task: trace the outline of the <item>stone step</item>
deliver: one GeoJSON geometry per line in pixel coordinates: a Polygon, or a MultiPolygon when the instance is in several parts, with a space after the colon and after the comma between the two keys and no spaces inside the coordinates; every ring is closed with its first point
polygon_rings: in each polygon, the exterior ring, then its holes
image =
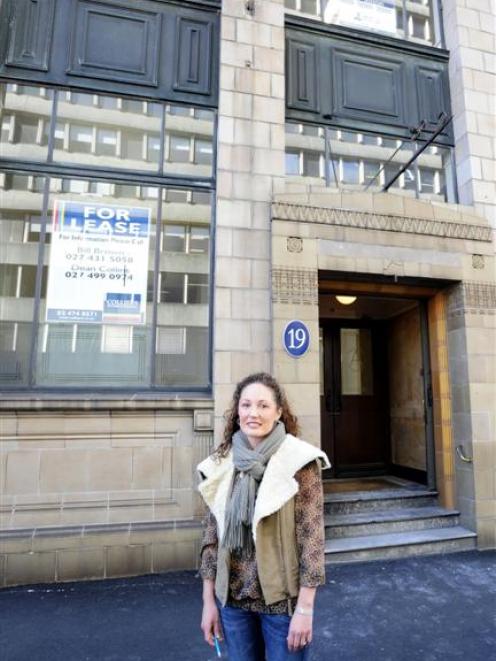
{"type": "Polygon", "coordinates": [[[441,528],[422,530],[330,539],[326,541],[326,563],[344,563],[405,557],[413,555],[422,555],[462,551],[476,548],[476,533],[461,526],[454,526],[447,528],[441,528]]]}
{"type": "Polygon", "coordinates": [[[381,510],[405,507],[432,507],[437,505],[438,492],[422,488],[417,489],[387,489],[379,491],[370,491],[329,494],[324,494],[324,510],[326,514],[346,514],[374,510],[381,510]]]}
{"type": "Polygon", "coordinates": [[[459,512],[455,510],[451,510],[440,507],[415,507],[365,511],[352,514],[329,514],[325,516],[326,538],[335,538],[371,535],[392,532],[397,532],[454,526],[458,524],[459,512]]]}

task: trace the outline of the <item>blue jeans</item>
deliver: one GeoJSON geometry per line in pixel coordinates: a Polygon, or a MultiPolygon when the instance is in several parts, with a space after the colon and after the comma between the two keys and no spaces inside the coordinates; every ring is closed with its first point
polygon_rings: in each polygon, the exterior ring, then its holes
{"type": "Polygon", "coordinates": [[[289,653],[287,639],[291,619],[289,615],[266,614],[253,612],[239,608],[227,606],[219,609],[227,652],[229,661],[309,661],[309,650],[308,646],[297,652],[289,653]]]}

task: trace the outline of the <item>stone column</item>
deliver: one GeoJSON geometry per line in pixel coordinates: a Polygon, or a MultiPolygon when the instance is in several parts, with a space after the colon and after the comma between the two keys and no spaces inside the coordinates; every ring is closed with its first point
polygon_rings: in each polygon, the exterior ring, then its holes
{"type": "Polygon", "coordinates": [[[496,24],[495,5],[489,0],[454,0],[443,3],[445,35],[447,47],[450,51],[450,83],[455,137],[458,187],[460,203],[472,205],[496,227],[496,182],[495,173],[496,143],[494,138],[496,131],[496,61],[494,29],[496,24]]]}
{"type": "Polygon", "coordinates": [[[496,323],[496,286],[491,283],[466,282],[457,286],[450,296],[448,314],[448,336],[453,403],[453,438],[455,446],[462,445],[465,456],[474,462],[469,464],[456,455],[455,464],[456,488],[456,506],[461,512],[461,524],[476,530],[478,537],[478,547],[482,549],[496,547],[496,415],[494,405],[496,398],[495,372],[496,368],[496,347],[494,342],[496,323]]]}
{"type": "Polygon", "coordinates": [[[270,204],[272,196],[284,183],[284,131],[285,111],[284,88],[284,8],[282,0],[254,0],[252,12],[243,0],[223,0],[221,28],[217,187],[214,346],[214,386],[217,444],[222,426],[222,416],[229,403],[235,383],[251,372],[271,369],[270,224],[270,204]]]}

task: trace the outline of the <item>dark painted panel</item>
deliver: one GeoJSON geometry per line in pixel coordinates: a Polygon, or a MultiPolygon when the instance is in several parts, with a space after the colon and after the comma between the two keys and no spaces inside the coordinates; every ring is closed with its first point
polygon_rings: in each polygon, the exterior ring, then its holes
{"type": "Polygon", "coordinates": [[[296,40],[288,39],[287,44],[287,56],[288,64],[287,68],[288,74],[286,79],[287,95],[287,106],[306,111],[319,112],[317,72],[317,45],[310,43],[306,43],[296,40]]]}
{"type": "Polygon", "coordinates": [[[449,109],[446,105],[445,82],[445,73],[441,70],[419,65],[416,70],[418,97],[419,113],[420,118],[426,121],[428,127],[435,126],[441,113],[447,113],[449,109]]]}
{"type": "Polygon", "coordinates": [[[195,20],[183,17],[179,17],[177,21],[176,40],[177,38],[175,65],[175,76],[174,89],[180,91],[186,91],[197,94],[210,94],[211,90],[210,72],[212,59],[212,23],[205,21],[195,20]]]}
{"type": "MultiPolygon", "coordinates": [[[[383,44],[379,41],[364,40],[360,34],[330,32],[327,25],[326,30],[286,28],[286,103],[288,120],[324,124],[338,128],[381,133],[410,140],[412,128],[417,127],[424,118],[430,122],[421,137],[430,137],[441,111],[450,112],[449,92],[446,53],[439,54],[433,49],[420,48],[417,53],[410,43],[402,50],[400,41],[383,44]]],[[[453,144],[452,128],[448,127],[445,132],[436,138],[436,143],[453,144]]]]}
{"type": "Polygon", "coordinates": [[[49,57],[52,34],[55,0],[16,0],[11,6],[11,23],[6,60],[6,65],[42,71],[48,71],[49,57]]]}
{"type": "Polygon", "coordinates": [[[53,20],[45,24],[50,27],[51,36],[47,38],[49,56],[45,70],[23,67],[19,63],[7,64],[8,46],[12,31],[12,16],[18,0],[3,0],[0,5],[0,76],[14,81],[66,86],[119,95],[134,95],[146,98],[211,107],[217,106],[219,70],[219,12],[215,1],[203,3],[144,0],[39,0],[41,6],[55,5],[53,20]],[[188,54],[188,59],[178,56],[178,17],[184,26],[181,51],[188,54]]]}
{"type": "Polygon", "coordinates": [[[157,78],[159,53],[158,46],[161,18],[160,14],[82,0],[77,3],[73,35],[73,46],[70,65],[68,72],[74,75],[132,82],[136,84],[157,86],[157,78]]]}
{"type": "Polygon", "coordinates": [[[371,58],[359,57],[349,52],[335,51],[335,77],[339,84],[335,88],[335,111],[337,115],[367,119],[371,121],[404,124],[404,102],[402,88],[403,67],[401,62],[388,60],[377,57],[371,58]]]}

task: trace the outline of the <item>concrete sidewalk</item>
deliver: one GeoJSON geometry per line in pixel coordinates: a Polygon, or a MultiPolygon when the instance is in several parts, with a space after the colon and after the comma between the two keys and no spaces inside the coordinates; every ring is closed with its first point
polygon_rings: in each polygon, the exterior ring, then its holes
{"type": "MultiPolygon", "coordinates": [[[[496,658],[496,551],[472,552],[327,567],[327,584],[319,590],[315,625],[314,660],[347,661],[450,661],[456,659],[467,661],[487,661],[496,658]]],[[[0,656],[3,661],[212,661],[216,658],[204,642],[199,627],[201,607],[201,584],[194,572],[176,572],[136,578],[7,588],[0,591],[0,656]]]]}

